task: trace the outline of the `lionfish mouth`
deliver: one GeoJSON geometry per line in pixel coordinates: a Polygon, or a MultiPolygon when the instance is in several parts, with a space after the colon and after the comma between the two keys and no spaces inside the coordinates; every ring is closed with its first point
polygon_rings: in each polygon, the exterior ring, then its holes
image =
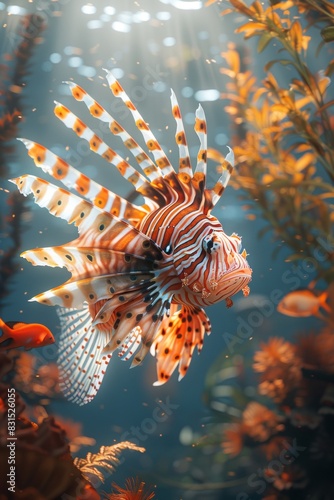
{"type": "MultiPolygon", "coordinates": [[[[245,267],[239,268],[226,273],[221,280],[224,282],[224,286],[225,294],[228,290],[228,298],[236,294],[240,291],[243,291],[244,297],[248,295],[250,290],[248,285],[251,280],[252,274],[252,269],[249,267],[245,267]]],[[[229,298],[231,306],[232,302],[229,298]]],[[[230,307],[230,305],[227,306],[230,307]]]]}
{"type": "Polygon", "coordinates": [[[233,281],[234,283],[238,282],[244,286],[251,281],[252,273],[252,269],[248,267],[246,268],[240,268],[230,271],[226,272],[220,279],[219,281],[229,282],[233,281]]]}
{"type": "Polygon", "coordinates": [[[234,255],[232,262],[230,260],[230,265],[228,269],[225,269],[220,279],[224,278],[228,278],[240,276],[244,277],[249,276],[251,279],[252,271],[246,259],[247,254],[245,250],[240,254],[234,255]]]}
{"type": "Polygon", "coordinates": [[[240,267],[236,269],[232,269],[231,271],[227,271],[224,275],[224,277],[228,277],[228,278],[240,276],[246,277],[244,275],[249,276],[250,279],[252,275],[252,270],[250,267],[246,267],[240,268],[240,267]]]}

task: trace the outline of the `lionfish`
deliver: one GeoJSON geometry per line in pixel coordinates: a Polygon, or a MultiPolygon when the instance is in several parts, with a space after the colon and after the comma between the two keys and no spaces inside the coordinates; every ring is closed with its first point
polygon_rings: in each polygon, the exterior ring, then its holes
{"type": "Polygon", "coordinates": [[[84,404],[92,400],[100,387],[112,354],[117,349],[121,360],[133,359],[131,366],[140,364],[149,351],[157,357],[157,385],[165,383],[178,366],[179,380],[186,374],[195,346],[200,353],[205,334],[211,334],[210,322],[203,308],[225,299],[228,308],[233,304],[230,297],[242,290],[247,297],[252,272],[246,260],[247,252],[241,249],[241,239],[237,234],[225,235],[221,223],[210,213],[227,185],[233,169],[234,157],[230,148],[222,166],[222,174],[212,189],[206,186],[207,158],[207,138],[205,114],[200,104],[196,112],[195,127],[200,143],[196,168],[192,168],[180,109],[175,94],[171,92],[172,113],[176,121],[176,141],[179,151],[179,166],[176,172],[148,125],[113,74],[106,70],[108,83],[113,94],[121,99],[130,112],[154,161],[113,117],[79,85],[66,81],[74,98],[86,105],[93,117],[107,124],[112,134],[119,137],[135,158],[143,173],[139,172],[109,146],[79,118],[63,105],[55,102],[55,115],[89,145],[90,149],[112,164],[143,198],[142,206],[132,203],[86,176],[45,147],[31,140],[21,139],[36,165],[69,188],[76,190],[79,196],[33,175],[25,175],[11,180],[23,195],[33,194],[35,202],[41,207],[46,207],[51,214],[78,226],[79,238],[64,245],[24,251],[22,256],[34,265],[65,267],[71,274],[71,278],[63,284],[29,299],[48,305],[58,305],[61,325],[58,360],[62,390],[67,398],[79,404],[84,404]]]}

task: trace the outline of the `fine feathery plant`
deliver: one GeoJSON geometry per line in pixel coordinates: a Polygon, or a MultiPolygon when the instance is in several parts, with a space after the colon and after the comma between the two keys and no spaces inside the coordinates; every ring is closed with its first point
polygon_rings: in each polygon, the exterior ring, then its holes
{"type": "Polygon", "coordinates": [[[104,481],[104,475],[103,471],[109,475],[113,473],[116,467],[119,465],[120,461],[118,457],[121,452],[125,449],[129,449],[141,452],[141,453],[145,452],[145,448],[139,447],[133,443],[128,441],[124,441],[111,446],[102,446],[98,453],[94,454],[89,452],[85,458],[74,458],[74,464],[80,471],[85,478],[90,481],[94,478],[102,482],[104,481]]]}

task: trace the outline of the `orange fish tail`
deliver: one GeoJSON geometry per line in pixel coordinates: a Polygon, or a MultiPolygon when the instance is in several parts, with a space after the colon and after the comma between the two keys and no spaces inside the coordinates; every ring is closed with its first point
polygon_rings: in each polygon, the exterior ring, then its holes
{"type": "Polygon", "coordinates": [[[0,318],[0,352],[2,352],[7,351],[8,347],[5,343],[5,345],[3,345],[10,337],[10,332],[9,328],[4,321],[0,318]]]}
{"type": "Polygon", "coordinates": [[[328,296],[328,292],[326,291],[319,296],[319,299],[320,307],[325,310],[328,314],[332,313],[332,309],[331,308],[327,302],[328,296]]]}
{"type": "Polygon", "coordinates": [[[7,324],[0,318],[0,328],[2,331],[2,335],[0,337],[0,345],[2,341],[8,338],[10,330],[7,324]]]}

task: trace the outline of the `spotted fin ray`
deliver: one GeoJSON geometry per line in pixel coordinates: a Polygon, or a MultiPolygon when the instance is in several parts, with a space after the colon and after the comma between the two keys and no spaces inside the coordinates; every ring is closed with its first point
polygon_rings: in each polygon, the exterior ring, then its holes
{"type": "Polygon", "coordinates": [[[122,360],[126,361],[130,359],[135,353],[139,347],[141,343],[141,327],[135,327],[127,336],[124,340],[120,347],[118,355],[122,360]]]}
{"type": "Polygon", "coordinates": [[[152,355],[156,355],[157,361],[157,371],[158,379],[153,385],[163,385],[168,379],[179,364],[179,381],[184,377],[190,364],[194,349],[197,347],[199,354],[202,348],[205,333],[209,335],[211,331],[211,327],[209,319],[203,310],[198,308],[182,306],[179,311],[176,304],[172,304],[171,312],[170,316],[165,318],[161,326],[159,334],[151,348],[152,355]]]}
{"type": "MultiPolygon", "coordinates": [[[[80,86],[73,82],[66,82],[69,86],[73,97],[78,101],[84,102],[93,117],[103,122],[107,123],[112,134],[120,138],[125,146],[134,156],[138,164],[150,181],[152,181],[157,178],[160,174],[159,170],[149,157],[132,137],[109,113],[80,86]]],[[[56,115],[68,126],[63,116],[56,111],[56,115]]],[[[121,85],[117,82],[119,86],[121,85]]]]}
{"type": "Polygon", "coordinates": [[[116,274],[108,274],[100,276],[86,278],[74,281],[72,279],[60,286],[53,288],[34,297],[31,301],[35,301],[52,306],[60,306],[70,308],[81,308],[85,302],[89,304],[95,303],[97,297],[101,300],[110,300],[114,297],[116,301],[118,297],[127,292],[138,291],[142,293],[154,277],[154,273],[148,274],[149,273],[129,272],[128,274],[123,272],[116,274]]]}
{"type": "MultiPolygon", "coordinates": [[[[67,187],[74,189],[82,196],[88,199],[96,206],[104,211],[135,223],[139,221],[148,213],[148,209],[134,205],[83,174],[59,157],[43,146],[37,143],[23,138],[18,138],[24,144],[28,151],[29,156],[34,160],[35,165],[53,177],[54,179],[59,180],[67,187]]],[[[105,159],[110,158],[120,171],[125,174],[124,169],[131,167],[121,157],[111,150],[103,154],[105,159]]],[[[134,175],[131,171],[126,178],[138,189],[147,182],[145,179],[134,175]]]]}
{"type": "MultiPolygon", "coordinates": [[[[40,178],[30,175],[24,175],[20,177],[11,180],[25,196],[32,193],[36,202],[39,206],[47,208],[52,215],[65,219],[69,224],[74,223],[78,228],[80,237],[72,243],[81,247],[90,246],[93,242],[95,247],[102,248],[106,248],[111,247],[115,250],[123,251],[135,254],[148,256],[152,249],[152,257],[161,260],[161,253],[152,240],[151,240],[137,229],[115,215],[111,215],[79,197],[40,178]]],[[[32,256],[35,251],[31,251],[32,256]]]]}

